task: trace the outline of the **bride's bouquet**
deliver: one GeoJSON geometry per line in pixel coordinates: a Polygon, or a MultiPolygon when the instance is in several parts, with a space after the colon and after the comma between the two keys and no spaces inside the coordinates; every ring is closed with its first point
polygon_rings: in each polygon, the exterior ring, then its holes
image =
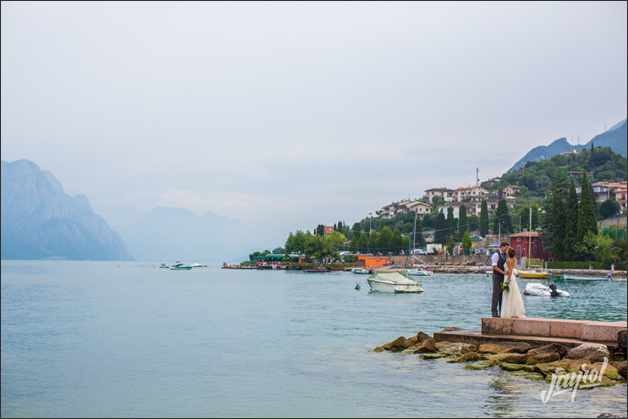
{"type": "Polygon", "coordinates": [[[509,282],[508,280],[504,280],[501,285],[502,290],[505,291],[509,291],[509,282]]]}

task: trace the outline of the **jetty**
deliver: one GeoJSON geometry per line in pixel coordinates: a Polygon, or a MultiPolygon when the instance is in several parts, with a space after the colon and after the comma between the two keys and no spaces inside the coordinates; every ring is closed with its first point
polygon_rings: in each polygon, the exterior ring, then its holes
{"type": "Polygon", "coordinates": [[[508,342],[524,342],[538,346],[554,343],[563,345],[567,347],[574,347],[586,343],[604,344],[610,349],[616,349],[620,344],[619,339],[623,336],[624,341],[627,327],[627,321],[609,322],[538,318],[517,318],[511,319],[487,317],[481,319],[481,330],[445,330],[434,334],[435,341],[463,342],[476,344],[508,342]]]}
{"type": "Polygon", "coordinates": [[[432,335],[420,331],[409,337],[401,336],[392,341],[374,348],[373,352],[396,352],[407,355],[416,354],[423,360],[443,360],[449,363],[463,363],[466,370],[481,370],[497,367],[529,379],[551,381],[558,375],[586,373],[595,370],[599,380],[584,388],[625,384],[627,376],[626,346],[627,321],[609,322],[538,318],[518,318],[514,319],[482,318],[480,330],[464,330],[454,327],[448,327],[432,335]]]}

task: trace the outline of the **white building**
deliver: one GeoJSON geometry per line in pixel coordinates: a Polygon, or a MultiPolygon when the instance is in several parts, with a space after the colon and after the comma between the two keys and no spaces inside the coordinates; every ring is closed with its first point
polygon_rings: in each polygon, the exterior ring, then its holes
{"type": "Polygon", "coordinates": [[[455,190],[455,199],[457,202],[472,201],[480,201],[487,198],[490,192],[480,186],[470,186],[468,187],[460,187],[455,190]]]}
{"type": "Polygon", "coordinates": [[[432,209],[431,205],[419,200],[401,200],[403,201],[394,202],[383,207],[375,213],[382,218],[391,218],[397,215],[409,213],[411,212],[416,213],[420,216],[423,216],[430,213],[432,209]]]}
{"type": "Polygon", "coordinates": [[[431,214],[430,213],[432,209],[432,205],[417,200],[404,205],[409,211],[414,212],[420,216],[425,216],[423,215],[431,214]]]}
{"type": "Polygon", "coordinates": [[[454,190],[447,188],[444,187],[440,188],[434,188],[426,190],[424,194],[428,199],[431,204],[434,197],[438,197],[442,198],[444,202],[448,203],[454,201],[454,190]]]}

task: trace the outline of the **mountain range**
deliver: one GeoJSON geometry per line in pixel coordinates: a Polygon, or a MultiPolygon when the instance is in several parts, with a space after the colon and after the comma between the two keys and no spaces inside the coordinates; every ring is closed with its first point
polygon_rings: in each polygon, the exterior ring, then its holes
{"type": "Polygon", "coordinates": [[[218,262],[237,260],[246,257],[249,247],[257,235],[250,232],[248,227],[237,220],[211,213],[199,215],[187,209],[168,207],[157,207],[147,212],[139,214],[136,218],[127,223],[116,226],[137,260],[168,262],[172,262],[179,259],[184,260],[202,262],[218,262]]]}
{"type": "Polygon", "coordinates": [[[592,138],[584,145],[571,145],[566,138],[560,138],[547,145],[538,146],[533,148],[514,164],[510,171],[514,171],[519,169],[524,166],[527,162],[548,159],[552,157],[563,153],[581,149],[584,147],[590,147],[591,145],[611,148],[614,152],[627,158],[627,122],[625,118],[624,120],[620,121],[604,132],[592,138]]]}
{"type": "Polygon", "coordinates": [[[131,256],[121,238],[107,223],[104,219],[93,211],[87,198],[83,195],[70,196],[66,194],[60,182],[49,172],[41,170],[36,164],[28,160],[19,160],[12,162],[1,161],[1,239],[0,243],[2,259],[62,259],[85,260],[130,260],[131,256]]]}

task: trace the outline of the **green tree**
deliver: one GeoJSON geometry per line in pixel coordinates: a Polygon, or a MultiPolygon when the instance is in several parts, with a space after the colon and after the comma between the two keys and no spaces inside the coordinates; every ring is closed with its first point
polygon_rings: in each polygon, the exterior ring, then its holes
{"type": "Polygon", "coordinates": [[[447,208],[447,216],[446,220],[447,224],[447,238],[452,240],[454,236],[457,229],[456,220],[454,217],[454,213],[453,206],[452,208],[451,206],[447,208]]]}
{"type": "Polygon", "coordinates": [[[577,234],[578,212],[579,202],[574,183],[571,181],[569,186],[569,190],[564,211],[565,224],[564,241],[562,245],[564,258],[569,259],[574,259],[576,256],[577,234]]]}
{"type": "Polygon", "coordinates": [[[464,231],[462,239],[462,244],[464,251],[464,255],[469,255],[470,251],[472,247],[472,242],[471,237],[469,231],[464,231]]]}
{"type": "Polygon", "coordinates": [[[565,211],[565,204],[566,200],[564,187],[563,183],[558,181],[553,184],[551,192],[545,205],[546,211],[544,230],[544,239],[546,248],[551,251],[556,258],[560,259],[564,259],[564,240],[566,228],[565,211]]]}
{"type": "Polygon", "coordinates": [[[378,251],[385,253],[393,251],[393,232],[391,228],[385,225],[379,232],[379,236],[378,243],[377,247],[378,251]]]}
{"type": "Polygon", "coordinates": [[[461,205],[459,208],[458,230],[458,234],[461,240],[465,232],[469,230],[467,218],[467,214],[466,207],[465,205],[461,205]]]}
{"type": "Polygon", "coordinates": [[[483,200],[481,205],[480,218],[479,223],[480,235],[484,237],[488,234],[489,230],[489,217],[487,204],[486,200],[483,200]]]}
{"type": "Polygon", "coordinates": [[[436,218],[434,225],[435,232],[434,235],[434,241],[439,244],[445,244],[447,240],[448,233],[447,225],[447,221],[443,213],[439,213],[436,218]]]}
{"type": "Polygon", "coordinates": [[[513,230],[512,225],[512,221],[508,207],[505,199],[500,199],[498,203],[498,207],[496,211],[496,215],[494,219],[494,233],[501,231],[502,236],[512,233],[513,230]]]}
{"type": "Polygon", "coordinates": [[[580,185],[581,188],[580,203],[578,210],[577,227],[577,242],[579,243],[583,241],[585,236],[589,232],[597,235],[597,222],[595,214],[595,200],[591,185],[586,174],[582,175],[580,185]]]}
{"type": "Polygon", "coordinates": [[[620,214],[621,208],[619,204],[616,200],[612,199],[608,199],[603,202],[602,203],[599,208],[599,214],[601,219],[605,219],[609,218],[614,217],[620,214]]]}

